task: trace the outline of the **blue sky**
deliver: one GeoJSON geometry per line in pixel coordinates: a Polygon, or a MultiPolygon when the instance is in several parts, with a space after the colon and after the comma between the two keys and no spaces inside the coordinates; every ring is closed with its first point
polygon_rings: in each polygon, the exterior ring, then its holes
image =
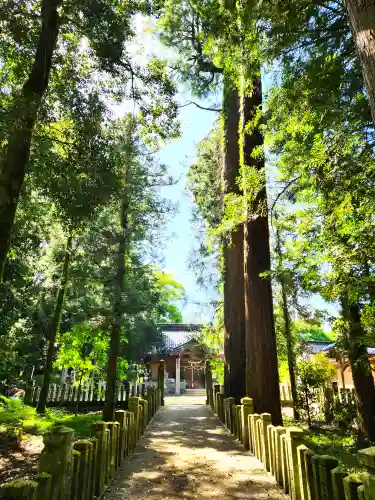
{"type": "MultiPolygon", "coordinates": [[[[164,251],[165,265],[164,270],[173,274],[178,282],[182,283],[186,292],[187,300],[183,307],[184,322],[198,323],[212,320],[212,311],[210,307],[204,307],[204,304],[208,304],[215,296],[214,290],[210,293],[198,287],[194,273],[188,266],[188,257],[194,245],[195,234],[191,222],[192,217],[193,201],[191,196],[186,189],[186,175],[189,167],[194,160],[198,143],[209,134],[218,113],[201,110],[192,105],[181,109],[181,126],[182,134],[181,138],[166,146],[160,153],[160,160],[169,166],[170,172],[174,177],[179,179],[178,183],[171,187],[164,188],[163,195],[178,203],[179,207],[178,213],[170,222],[165,232],[170,238],[164,251]]],[[[194,99],[186,92],[182,95],[188,100],[194,99]]]]}

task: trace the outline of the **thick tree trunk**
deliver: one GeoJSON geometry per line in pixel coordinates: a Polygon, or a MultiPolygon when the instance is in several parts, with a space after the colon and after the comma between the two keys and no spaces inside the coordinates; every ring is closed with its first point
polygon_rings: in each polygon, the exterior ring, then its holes
{"type": "Polygon", "coordinates": [[[367,93],[373,121],[375,126],[375,4],[374,0],[345,0],[346,7],[354,40],[359,54],[367,93]]]}
{"type": "Polygon", "coordinates": [[[103,421],[113,421],[115,417],[117,387],[116,389],[117,379],[117,364],[120,351],[123,310],[124,278],[125,280],[125,265],[128,217],[129,203],[126,195],[121,207],[121,226],[122,230],[119,240],[117,259],[117,272],[115,282],[115,294],[114,298],[110,345],[108,357],[106,392],[103,413],[103,421]]]}
{"type": "MultiPolygon", "coordinates": [[[[224,355],[225,359],[224,380],[224,390],[226,396],[234,397],[237,403],[246,395],[245,352],[244,284],[243,277],[243,225],[232,233],[230,241],[225,243],[223,252],[224,264],[224,355]]],[[[239,167],[239,96],[238,91],[231,86],[229,82],[225,80],[223,105],[224,115],[224,168],[223,172],[224,194],[240,192],[236,182],[240,172],[239,167]]]]}
{"type": "MultiPolygon", "coordinates": [[[[252,206],[247,208],[249,217],[244,229],[244,264],[245,274],[244,278],[246,331],[246,381],[247,395],[253,398],[255,411],[259,413],[267,412],[272,415],[272,423],[280,426],[282,422],[275,332],[274,323],[271,282],[269,277],[265,278],[260,275],[270,271],[270,253],[266,185],[264,184],[252,206]]],[[[242,131],[246,123],[253,120],[256,112],[262,104],[261,84],[260,79],[255,79],[253,83],[252,96],[244,95],[242,99],[242,131]]],[[[255,166],[259,171],[264,168],[264,159],[256,159],[251,156],[253,149],[263,144],[263,137],[258,127],[250,134],[242,133],[244,162],[248,166],[255,166]]]]}
{"type": "Polygon", "coordinates": [[[278,228],[276,226],[276,250],[280,272],[279,281],[281,288],[282,306],[284,325],[284,336],[286,341],[288,365],[289,376],[293,402],[293,415],[295,420],[298,421],[300,417],[297,409],[298,403],[298,399],[295,370],[296,362],[293,341],[289,309],[288,304],[287,290],[284,276],[283,275],[283,258],[280,237],[278,228]]]}
{"type": "Polygon", "coordinates": [[[58,36],[59,28],[59,19],[58,8],[63,0],[43,0],[41,12],[42,24],[34,61],[28,80],[24,85],[20,94],[16,99],[10,111],[7,119],[10,127],[6,152],[4,159],[0,162],[0,282],[2,280],[7,254],[9,247],[12,229],[19,197],[24,180],[26,168],[29,159],[31,139],[41,101],[48,85],[54,50],[58,36]]]}
{"type": "Polygon", "coordinates": [[[47,401],[50,379],[53,367],[53,362],[56,350],[56,346],[55,345],[57,336],[59,332],[64,301],[68,279],[68,275],[71,259],[73,236],[72,231],[68,237],[65,251],[61,281],[57,295],[55,305],[50,334],[46,362],[42,386],[38,403],[37,410],[38,413],[45,413],[47,401]]]}
{"type": "Polygon", "coordinates": [[[365,333],[361,324],[360,309],[358,304],[353,304],[349,305],[346,300],[342,300],[344,317],[349,320],[349,338],[348,353],[356,394],[356,401],[361,424],[361,428],[371,442],[375,443],[375,387],[365,340],[365,333]]]}

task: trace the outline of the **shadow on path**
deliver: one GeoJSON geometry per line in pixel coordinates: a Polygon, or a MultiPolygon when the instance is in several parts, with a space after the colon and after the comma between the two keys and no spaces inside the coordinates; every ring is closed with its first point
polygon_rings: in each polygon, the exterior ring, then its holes
{"type": "Polygon", "coordinates": [[[135,453],[128,458],[116,481],[108,490],[103,499],[107,500],[136,499],[140,500],[150,498],[155,500],[186,499],[287,499],[277,487],[274,478],[264,470],[262,464],[253,456],[244,450],[242,446],[221,424],[209,408],[187,398],[182,398],[175,404],[173,398],[168,398],[168,406],[161,408],[137,446],[135,453]]]}

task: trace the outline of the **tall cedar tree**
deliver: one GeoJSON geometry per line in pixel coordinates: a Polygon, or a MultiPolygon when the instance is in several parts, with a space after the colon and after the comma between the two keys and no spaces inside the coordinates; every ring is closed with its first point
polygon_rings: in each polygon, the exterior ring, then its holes
{"type": "Polygon", "coordinates": [[[274,323],[271,278],[263,274],[269,273],[271,267],[266,184],[264,172],[265,167],[263,155],[255,156],[255,149],[263,146],[263,136],[258,126],[251,127],[251,133],[247,132],[246,125],[256,120],[256,115],[262,107],[262,96],[260,76],[252,81],[251,95],[243,94],[242,99],[243,124],[243,158],[246,166],[255,166],[264,180],[255,200],[245,223],[244,236],[244,277],[245,299],[246,335],[246,386],[247,394],[253,398],[255,411],[260,414],[266,412],[271,413],[273,425],[282,425],[275,328],[274,323]]]}
{"type": "Polygon", "coordinates": [[[362,70],[373,121],[375,126],[375,3],[371,0],[345,0],[345,5],[347,10],[353,36],[361,62],[362,70]]]}
{"type": "MultiPolygon", "coordinates": [[[[238,130],[239,126],[239,99],[235,84],[223,74],[223,68],[216,64],[210,54],[205,53],[204,44],[210,32],[210,24],[214,23],[220,10],[218,3],[204,2],[199,5],[184,1],[176,2],[170,0],[165,3],[160,24],[160,32],[162,41],[169,46],[176,47],[180,54],[178,69],[184,81],[190,84],[192,91],[199,95],[209,95],[219,84],[218,76],[223,79],[224,163],[223,169],[224,193],[238,192],[236,180],[239,174],[238,130]]],[[[243,229],[239,228],[229,236],[228,242],[224,243],[224,312],[225,338],[224,342],[225,368],[225,395],[235,397],[237,403],[246,393],[244,317],[243,254],[243,229]]]]}
{"type": "MultiPolygon", "coordinates": [[[[224,302],[224,385],[225,394],[235,398],[237,404],[246,393],[246,368],[244,286],[244,232],[243,225],[239,225],[231,232],[229,241],[225,242],[223,246],[223,257],[224,261],[223,278],[224,302]]],[[[224,162],[223,176],[224,194],[239,193],[237,180],[240,173],[239,136],[240,101],[238,90],[231,85],[230,80],[225,78],[224,83],[223,112],[224,162]]]]}

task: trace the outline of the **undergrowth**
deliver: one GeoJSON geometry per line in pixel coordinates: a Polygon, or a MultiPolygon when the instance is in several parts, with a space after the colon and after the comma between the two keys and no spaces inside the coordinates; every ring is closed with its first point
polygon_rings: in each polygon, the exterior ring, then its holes
{"type": "Polygon", "coordinates": [[[10,399],[0,395],[0,432],[8,432],[10,429],[22,427],[24,432],[37,435],[45,433],[55,427],[64,426],[72,428],[77,436],[89,436],[91,424],[95,421],[102,419],[100,412],[82,414],[75,415],[62,409],[48,409],[44,415],[39,415],[33,407],[26,405],[20,399],[10,399]]]}

